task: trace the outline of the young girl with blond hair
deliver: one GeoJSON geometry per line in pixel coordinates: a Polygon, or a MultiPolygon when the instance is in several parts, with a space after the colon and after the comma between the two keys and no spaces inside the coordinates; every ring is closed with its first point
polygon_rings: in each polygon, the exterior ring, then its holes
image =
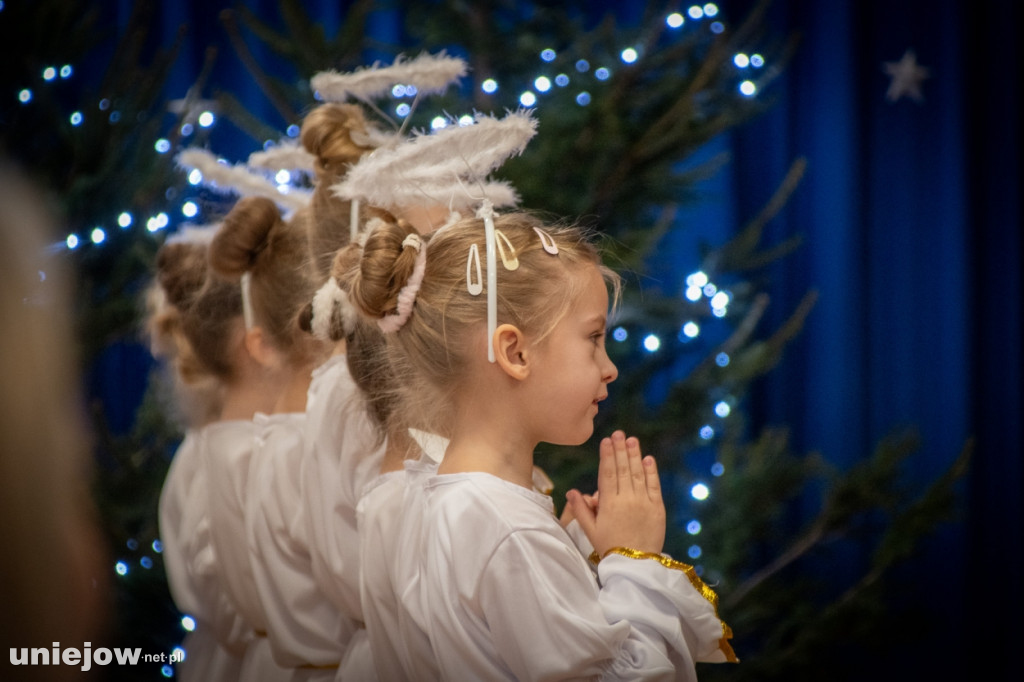
{"type": "Polygon", "coordinates": [[[326,358],[329,348],[299,328],[298,315],[315,291],[317,282],[309,267],[306,231],[285,221],[269,199],[251,197],[238,200],[211,246],[212,264],[222,277],[242,281],[249,341],[255,354],[276,371],[281,383],[272,409],[254,417],[255,436],[248,458],[239,459],[236,472],[221,470],[219,478],[229,480],[240,472],[246,484],[233,492],[231,515],[225,515],[225,529],[233,529],[232,537],[224,539],[236,570],[236,598],[256,613],[277,670],[266,666],[243,666],[248,679],[331,679],[335,674],[344,644],[356,628],[316,589],[310,569],[309,545],[302,500],[302,458],[306,437],[306,404],[313,371],[326,358]]]}
{"type": "Polygon", "coordinates": [[[179,407],[186,415],[187,430],[170,466],[160,495],[159,518],[164,560],[171,592],[178,609],[194,618],[196,626],[182,644],[187,654],[178,671],[183,680],[240,679],[242,659],[253,637],[253,629],[234,605],[226,586],[227,577],[211,537],[210,499],[217,489],[211,489],[205,460],[225,455],[213,445],[219,440],[245,444],[251,440],[250,420],[257,411],[271,408],[273,380],[249,355],[244,344],[239,285],[208,277],[208,244],[201,239],[182,238],[167,242],[157,254],[156,285],[151,292],[148,328],[155,354],[172,363],[179,407]]]}
{"type": "Polygon", "coordinates": [[[362,312],[387,330],[388,359],[400,379],[400,413],[414,423],[429,424],[450,440],[437,473],[408,486],[395,546],[393,592],[399,610],[397,631],[369,630],[372,646],[379,637],[396,654],[405,679],[695,679],[695,662],[731,660],[728,629],[717,617],[714,595],[689,567],[663,555],[665,513],[654,459],[642,456],[638,441],[619,432],[601,441],[597,506],[575,490],[568,494],[568,505],[596,551],[596,573],[555,516],[551,498],[533,490],[533,456],[537,443],[581,444],[593,434],[593,419],[618,372],[604,350],[610,283],[616,291],[619,279],[601,264],[597,251],[578,228],[545,225],[524,213],[496,217],[490,226],[478,218],[462,220],[424,239],[398,223],[381,223],[369,235],[349,295],[362,312]],[[497,275],[486,282],[496,295],[489,307],[482,272],[488,264],[497,275]]]}

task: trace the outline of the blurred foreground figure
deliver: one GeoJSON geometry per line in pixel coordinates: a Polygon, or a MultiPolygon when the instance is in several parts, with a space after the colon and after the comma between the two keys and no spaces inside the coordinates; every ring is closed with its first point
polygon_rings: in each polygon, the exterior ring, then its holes
{"type": "MultiPolygon", "coordinates": [[[[101,542],[95,510],[90,497],[91,461],[80,390],[78,360],[72,336],[70,282],[59,256],[47,255],[46,244],[53,239],[53,222],[43,209],[40,196],[14,170],[0,162],[0,413],[0,586],[0,642],[3,648],[77,648],[101,646],[108,594],[106,549],[101,542]]],[[[79,665],[12,666],[18,680],[81,679],[83,674],[79,665]]]]}

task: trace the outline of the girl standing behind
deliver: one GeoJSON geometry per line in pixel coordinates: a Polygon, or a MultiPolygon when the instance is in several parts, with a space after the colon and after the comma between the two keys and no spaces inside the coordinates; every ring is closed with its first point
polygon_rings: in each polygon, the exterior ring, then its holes
{"type": "MultiPolygon", "coordinates": [[[[306,402],[314,368],[324,360],[328,348],[300,328],[297,316],[313,296],[316,282],[308,265],[308,247],[304,231],[284,221],[270,200],[252,197],[238,201],[213,245],[222,247],[214,266],[225,276],[247,277],[251,309],[250,333],[258,336],[261,351],[278,371],[283,385],[271,413],[256,415],[257,438],[248,466],[247,487],[240,493],[244,530],[241,538],[247,547],[251,582],[242,598],[261,611],[275,664],[287,670],[286,679],[333,679],[346,643],[358,626],[339,612],[318,587],[312,573],[308,527],[303,501],[303,459],[307,430],[306,402]]],[[[251,670],[252,679],[267,671],[251,670]]]]}
{"type": "Polygon", "coordinates": [[[593,434],[593,418],[618,372],[604,351],[609,282],[618,284],[579,229],[545,226],[523,213],[494,218],[498,275],[496,321],[489,336],[481,263],[487,250],[483,221],[471,218],[442,229],[430,238],[425,255],[407,247],[408,230],[393,224],[381,225],[368,236],[351,299],[367,315],[398,331],[387,336],[390,360],[402,382],[402,410],[424,423],[433,424],[451,440],[437,474],[409,489],[399,531],[397,564],[411,567],[394,587],[402,613],[400,631],[383,634],[401,655],[405,678],[527,680],[589,677],[611,679],[696,679],[694,662],[732,660],[728,629],[717,617],[714,596],[689,567],[661,555],[666,516],[653,457],[642,457],[638,443],[619,432],[602,441],[599,469],[600,508],[595,511],[578,491],[569,491],[568,503],[600,558],[596,576],[554,515],[551,498],[533,491],[533,452],[538,443],[580,444],[593,434]],[[398,293],[411,282],[419,283],[414,305],[398,293]]]}
{"type": "Polygon", "coordinates": [[[163,340],[166,352],[174,358],[177,375],[188,390],[183,395],[183,406],[201,426],[189,429],[171,464],[160,498],[160,525],[170,589],[179,609],[196,619],[197,629],[185,640],[186,658],[181,668],[182,679],[239,679],[242,659],[253,638],[253,626],[236,608],[228,593],[229,577],[212,540],[211,498],[220,499],[208,478],[207,459],[218,460],[224,453],[213,445],[219,441],[244,444],[251,439],[250,419],[258,411],[271,407],[274,384],[268,374],[251,358],[245,346],[239,285],[208,277],[207,245],[197,243],[171,242],[162,247],[157,260],[158,281],[169,305],[150,322],[155,341],[163,340]]]}

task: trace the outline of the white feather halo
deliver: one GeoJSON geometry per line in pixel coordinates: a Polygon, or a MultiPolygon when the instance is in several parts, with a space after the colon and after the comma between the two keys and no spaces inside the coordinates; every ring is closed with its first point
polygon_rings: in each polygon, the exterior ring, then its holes
{"type": "Polygon", "coordinates": [[[175,159],[181,167],[198,170],[203,176],[203,184],[213,189],[225,192],[234,192],[242,196],[262,196],[272,200],[283,208],[297,210],[309,205],[311,194],[307,191],[292,189],[286,194],[281,192],[276,185],[264,177],[251,171],[246,165],[240,164],[233,166],[220,163],[212,153],[199,149],[190,149],[182,151],[175,159]]]}
{"type": "Polygon", "coordinates": [[[287,142],[283,142],[260,151],[254,152],[249,156],[247,162],[250,168],[261,168],[273,171],[284,170],[297,170],[313,172],[315,157],[299,144],[287,142]]]}
{"type": "Polygon", "coordinates": [[[456,80],[466,75],[469,66],[460,58],[448,56],[444,52],[434,55],[425,53],[407,61],[401,55],[389,66],[374,65],[346,73],[331,71],[320,72],[310,79],[311,88],[325,101],[342,102],[350,97],[367,100],[382,96],[396,84],[414,85],[421,94],[441,93],[456,80]]]}
{"type": "MultiPolygon", "coordinates": [[[[468,205],[489,197],[482,188],[484,178],[508,158],[520,154],[536,133],[537,121],[528,109],[509,113],[502,119],[478,113],[471,125],[450,125],[431,134],[416,134],[406,142],[390,147],[379,149],[357,161],[342,181],[332,186],[332,191],[344,200],[360,199],[387,209],[430,202],[451,205],[455,208],[468,205]],[[463,203],[454,199],[463,195],[469,200],[463,203]]],[[[507,205],[510,199],[517,199],[509,185],[494,185],[495,205],[507,205]]]]}

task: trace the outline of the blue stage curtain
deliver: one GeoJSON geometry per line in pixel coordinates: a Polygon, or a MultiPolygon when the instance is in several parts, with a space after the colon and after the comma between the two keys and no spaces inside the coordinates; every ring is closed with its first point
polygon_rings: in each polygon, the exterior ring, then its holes
{"type": "Polygon", "coordinates": [[[910,462],[907,487],[920,488],[947,468],[969,437],[977,443],[970,474],[962,489],[964,504],[959,520],[939,533],[905,572],[906,586],[944,618],[927,651],[906,652],[916,660],[893,663],[926,679],[949,679],[984,661],[998,667],[1024,632],[1021,625],[1024,530],[1022,458],[1020,127],[1019,4],[1010,1],[977,3],[867,0],[855,2],[775,2],[769,14],[774,31],[800,33],[800,48],[781,79],[768,91],[779,103],[766,115],[731,136],[733,192],[741,217],[753,214],[794,157],[808,158],[807,177],[770,233],[777,240],[798,232],[805,238],[801,248],[773,269],[771,319],[777,324],[809,288],[821,294],[804,332],[751,401],[756,424],[789,424],[797,448],[817,451],[843,469],[866,457],[880,437],[910,425],[921,435],[922,449],[910,462]],[[931,73],[922,85],[923,100],[886,101],[885,62],[897,62],[909,48],[931,73]]]}

